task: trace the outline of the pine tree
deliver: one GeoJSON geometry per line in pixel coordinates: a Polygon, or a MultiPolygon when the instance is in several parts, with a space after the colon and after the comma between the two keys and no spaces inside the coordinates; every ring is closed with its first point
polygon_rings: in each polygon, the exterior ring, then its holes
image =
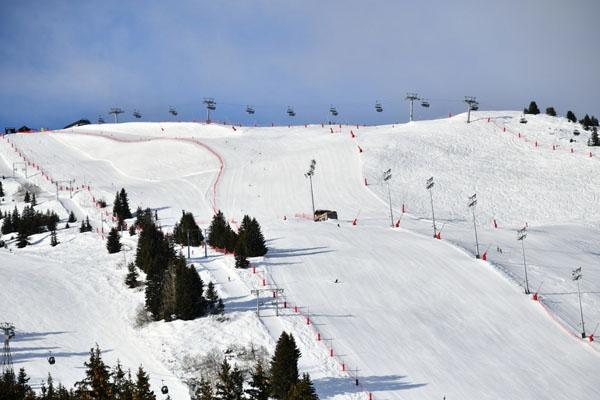
{"type": "Polygon", "coordinates": [[[259,224],[254,217],[249,223],[248,234],[248,240],[247,249],[249,257],[264,256],[268,250],[266,246],[264,237],[262,233],[261,228],[259,224]]]}
{"type": "Polygon", "coordinates": [[[304,373],[302,379],[292,387],[287,397],[287,400],[318,400],[319,398],[315,390],[309,375],[308,373],[304,373]]]}
{"type": "Polygon", "coordinates": [[[53,248],[54,247],[59,244],[59,242],[57,238],[56,231],[57,230],[52,230],[51,233],[50,240],[50,244],[53,248]]]}
{"type": "Polygon", "coordinates": [[[250,263],[247,259],[247,252],[245,242],[244,244],[245,238],[245,232],[244,235],[239,234],[238,242],[235,249],[235,268],[245,269],[249,267],[250,263]]]}
{"type": "Polygon", "coordinates": [[[554,108],[555,107],[547,107],[545,111],[546,114],[550,116],[554,116],[554,118],[557,114],[554,108]]]}
{"type": "Polygon", "coordinates": [[[24,198],[24,202],[29,203],[31,201],[30,196],[30,195],[29,191],[26,191],[24,198]]]}
{"type": "Polygon", "coordinates": [[[119,193],[117,190],[113,204],[113,216],[119,218],[122,214],[121,197],[120,199],[119,193]]]}
{"type": "Polygon", "coordinates": [[[5,195],[3,188],[2,182],[0,180],[0,197],[4,197],[5,195]]]}
{"type": "Polygon", "coordinates": [[[28,234],[23,231],[19,231],[17,237],[17,244],[16,244],[18,248],[23,248],[30,244],[28,234]]]}
{"type": "Polygon", "coordinates": [[[136,226],[137,225],[133,224],[129,227],[129,235],[131,236],[135,236],[136,234],[136,226]]]}
{"type": "Polygon", "coordinates": [[[590,126],[592,126],[592,122],[588,114],[585,114],[584,118],[580,121],[579,121],[582,125],[584,129],[585,130],[589,130],[590,126]]]}
{"type": "Polygon", "coordinates": [[[128,219],[132,218],[132,213],[131,213],[128,201],[128,196],[124,188],[122,188],[119,194],[120,204],[121,215],[123,219],[128,219]]]}
{"type": "Polygon", "coordinates": [[[219,301],[220,300],[212,281],[210,281],[207,286],[205,298],[207,303],[207,312],[210,314],[217,314],[218,309],[217,309],[219,301]]]}
{"type": "Polygon", "coordinates": [[[221,400],[241,400],[244,398],[243,383],[243,373],[236,367],[232,370],[228,362],[225,358],[218,373],[218,380],[216,386],[216,399],[221,400]]]}
{"type": "Polygon", "coordinates": [[[201,379],[201,380],[198,387],[195,392],[196,400],[215,400],[215,398],[214,393],[210,384],[207,380],[203,379],[201,379]]]}
{"type": "Polygon", "coordinates": [[[31,205],[32,207],[37,205],[37,202],[36,195],[37,194],[33,193],[31,199],[31,205]]]}
{"type": "Polygon", "coordinates": [[[225,248],[225,237],[228,225],[222,212],[218,211],[213,217],[211,222],[209,234],[207,239],[209,244],[214,247],[219,248],[225,248]]]}
{"type": "Polygon", "coordinates": [[[577,119],[575,115],[572,111],[569,110],[566,115],[567,120],[569,120],[571,122],[577,122],[577,119]]]}
{"type": "Polygon", "coordinates": [[[110,374],[109,369],[102,359],[100,350],[98,346],[90,350],[90,356],[89,361],[84,363],[86,370],[84,379],[76,384],[77,389],[76,394],[82,398],[88,398],[96,400],[107,400],[112,399],[112,389],[109,381],[110,379],[110,374]]]}
{"type": "Polygon", "coordinates": [[[114,226],[110,231],[108,235],[107,244],[106,246],[109,254],[120,252],[121,248],[120,237],[119,232],[114,226]]]}
{"type": "Polygon", "coordinates": [[[25,368],[20,368],[19,371],[16,382],[16,395],[18,399],[24,399],[31,398],[33,394],[32,390],[28,383],[30,379],[25,372],[25,368]]]}
{"type": "Polygon", "coordinates": [[[540,111],[535,101],[531,101],[529,106],[527,109],[527,114],[533,114],[535,115],[540,113],[540,111]]]}
{"type": "Polygon", "coordinates": [[[595,116],[591,116],[591,126],[596,127],[600,126],[599,125],[599,122],[597,118],[595,116]]]}
{"type": "Polygon", "coordinates": [[[52,377],[49,372],[48,377],[46,382],[47,384],[47,388],[45,396],[45,400],[54,400],[56,395],[56,390],[54,387],[54,382],[52,377]]]}
{"type": "Polygon", "coordinates": [[[113,368],[112,377],[111,388],[112,394],[115,399],[122,399],[125,390],[126,380],[126,375],[122,368],[119,360],[117,360],[117,365],[113,368]]]}
{"type": "Polygon", "coordinates": [[[136,377],[137,379],[134,390],[134,394],[133,399],[136,400],[156,400],[156,397],[154,393],[150,388],[149,378],[145,371],[143,370],[142,366],[140,366],[136,377]]]}
{"type": "Polygon", "coordinates": [[[139,282],[138,279],[139,275],[133,262],[128,263],[128,273],[126,276],[125,280],[125,284],[130,288],[135,288],[139,286],[139,282]]]}
{"type": "Polygon", "coordinates": [[[600,146],[600,140],[597,129],[595,126],[592,128],[592,132],[588,141],[588,145],[591,146],[600,146]]]}
{"type": "Polygon", "coordinates": [[[292,335],[284,332],[279,336],[274,355],[271,361],[271,368],[270,372],[271,378],[271,391],[272,397],[282,400],[286,398],[290,390],[298,381],[298,360],[301,354],[296,346],[295,341],[292,335]]]}
{"type": "Polygon", "coordinates": [[[248,400],[269,400],[269,396],[271,391],[267,374],[263,367],[262,363],[258,362],[255,367],[251,374],[251,379],[249,383],[250,388],[245,391],[248,396],[248,400]]]}
{"type": "Polygon", "coordinates": [[[192,213],[187,213],[184,211],[179,223],[175,224],[173,232],[174,241],[179,244],[183,245],[198,246],[202,243],[204,239],[202,233],[200,229],[196,223],[192,213]]]}
{"type": "Polygon", "coordinates": [[[178,318],[185,320],[189,320],[204,316],[207,312],[207,300],[202,296],[204,284],[194,266],[186,266],[184,257],[180,257],[176,263],[178,263],[178,270],[176,276],[176,286],[175,307],[178,318]]]}
{"type": "Polygon", "coordinates": [[[73,211],[70,211],[68,219],[68,223],[73,223],[77,221],[77,217],[76,219],[75,215],[73,211]]]}

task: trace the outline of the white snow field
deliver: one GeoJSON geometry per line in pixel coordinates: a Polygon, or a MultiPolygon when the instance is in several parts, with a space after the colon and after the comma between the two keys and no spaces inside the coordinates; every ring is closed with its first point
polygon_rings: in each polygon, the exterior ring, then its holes
{"type": "MultiPolygon", "coordinates": [[[[59,191],[59,203],[80,218],[88,215],[99,234],[59,231],[60,245],[52,249],[43,234],[31,248],[2,250],[0,269],[6,289],[0,296],[0,319],[13,321],[21,334],[13,344],[16,364],[25,367],[39,382],[49,370],[45,357],[50,349],[60,357],[51,370],[54,377],[70,385],[78,378],[89,347],[99,343],[110,362],[119,359],[129,368],[145,365],[157,390],[163,380],[169,383],[173,398],[186,398],[189,357],[230,346],[237,341],[272,348],[282,328],[294,332],[302,352],[301,369],[310,373],[321,398],[420,399],[424,398],[471,399],[523,398],[550,399],[596,399],[600,397],[600,345],[583,338],[577,288],[570,271],[582,266],[581,294],[586,334],[592,334],[600,320],[600,211],[597,206],[600,194],[600,153],[586,146],[587,131],[573,137],[574,125],[561,118],[528,115],[528,124],[519,124],[520,112],[472,112],[473,123],[465,124],[466,116],[396,125],[370,127],[318,125],[262,128],[182,123],[133,123],[94,125],[47,133],[11,135],[0,141],[3,174],[10,175],[13,161],[31,161],[27,180],[40,186],[49,205],[56,186],[49,180],[75,180],[72,198],[68,190],[59,191]],[[235,225],[246,213],[259,219],[268,242],[269,254],[253,261],[258,272],[234,270],[232,257],[211,252],[206,260],[198,248],[191,259],[206,280],[213,280],[226,301],[226,323],[211,319],[151,323],[141,328],[133,328],[135,309],[143,300],[143,293],[127,290],[123,284],[122,254],[107,256],[101,234],[111,223],[103,210],[93,207],[99,197],[111,204],[116,190],[126,187],[132,205],[157,209],[161,226],[170,228],[185,209],[192,212],[204,228],[217,208],[235,225]],[[276,286],[285,290],[286,307],[277,318],[269,294],[260,300],[268,307],[256,318],[251,288],[276,286]],[[309,180],[304,177],[312,158],[317,162],[313,182],[316,208],[337,210],[340,220],[312,223],[309,180]],[[523,254],[516,230],[528,226],[525,247],[529,287],[541,300],[525,294],[523,254]],[[430,198],[424,182],[433,175],[436,224],[442,240],[433,239],[430,198]],[[477,193],[476,219],[480,252],[488,261],[477,260],[472,215],[466,200],[477,193]],[[392,228],[382,174],[391,167],[390,190],[396,227],[392,228]]],[[[11,190],[25,180],[25,171],[19,169],[11,190]]],[[[135,237],[126,236],[127,249],[135,247],[135,237]]]]}

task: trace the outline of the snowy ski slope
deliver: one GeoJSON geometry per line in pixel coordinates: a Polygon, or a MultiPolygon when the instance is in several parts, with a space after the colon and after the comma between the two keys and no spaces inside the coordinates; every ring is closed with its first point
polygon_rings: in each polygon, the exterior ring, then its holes
{"type": "MultiPolygon", "coordinates": [[[[90,205],[92,196],[111,202],[117,189],[127,187],[131,204],[158,208],[161,225],[169,227],[179,218],[182,209],[191,210],[206,227],[215,207],[236,221],[246,213],[256,216],[264,227],[270,250],[267,256],[254,262],[271,284],[276,283],[328,341],[316,342],[300,316],[288,308],[279,320],[268,311],[261,328],[249,328],[267,346],[282,328],[292,328],[300,339],[305,364],[322,398],[372,394],[376,398],[486,398],[595,399],[600,395],[599,346],[579,338],[579,308],[570,270],[583,266],[582,300],[588,334],[600,320],[598,249],[600,218],[598,208],[600,154],[589,154],[583,133],[571,144],[573,125],[560,118],[528,116],[529,124],[518,124],[519,112],[478,112],[469,126],[462,115],[447,119],[381,127],[329,126],[250,128],[186,123],[142,123],[93,125],[66,131],[13,136],[9,139],[23,154],[56,179],[72,179],[93,189],[76,190],[73,198],[61,191],[62,202],[80,216],[89,215],[95,227],[102,227],[101,211],[90,205]],[[338,210],[339,228],[336,222],[314,223],[304,217],[310,214],[310,193],[305,173],[312,158],[318,162],[314,182],[316,207],[338,210]],[[525,242],[531,291],[540,291],[541,304],[523,294],[522,250],[515,234],[526,222],[530,232],[525,242]],[[465,201],[475,192],[480,200],[476,210],[480,247],[489,262],[474,259],[473,221],[465,201]],[[429,195],[424,186],[428,177],[435,176],[434,203],[442,241],[433,240],[429,195]],[[382,172],[392,168],[391,194],[396,221],[401,217],[400,228],[391,229],[386,188],[381,181],[382,172]],[[361,387],[351,385],[355,372],[335,371],[341,367],[357,369],[361,387]],[[332,346],[336,361],[327,355],[332,346]]],[[[180,363],[188,343],[176,325],[158,323],[137,332],[137,341],[114,350],[116,354],[141,345],[163,349],[163,355],[150,362],[158,372],[165,365],[182,378],[180,363]]],[[[253,303],[247,292],[259,282],[249,271],[234,271],[227,256],[217,256],[207,263],[198,257],[199,268],[217,280],[224,296],[241,297],[247,310],[253,303]]],[[[83,263],[106,258],[100,240],[89,234],[98,250],[71,260],[83,263]]],[[[0,154],[7,167],[19,157],[5,140],[0,141],[0,154]]],[[[19,264],[1,264],[2,272],[13,279],[15,265],[23,265],[28,250],[13,253],[19,264]]],[[[81,318],[62,312],[59,325],[77,325],[81,318]]],[[[53,194],[53,185],[39,175],[28,178],[53,194]]],[[[32,294],[32,303],[12,306],[30,313],[38,299],[32,294]]],[[[90,331],[82,330],[77,340],[89,342],[90,331]]],[[[252,326],[243,312],[239,318],[252,326]]]]}

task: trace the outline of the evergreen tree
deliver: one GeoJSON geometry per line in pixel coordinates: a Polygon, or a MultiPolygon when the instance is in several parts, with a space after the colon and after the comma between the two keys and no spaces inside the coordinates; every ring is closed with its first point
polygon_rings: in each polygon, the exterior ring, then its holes
{"type": "Polygon", "coordinates": [[[591,116],[591,126],[596,127],[600,126],[599,125],[599,122],[597,118],[595,116],[591,116]]]}
{"type": "Polygon", "coordinates": [[[264,256],[268,250],[266,246],[264,237],[259,224],[255,218],[249,219],[251,218],[245,215],[240,227],[240,231],[238,237],[238,243],[236,246],[236,255],[238,250],[243,254],[244,250],[247,257],[264,256]]]}
{"type": "Polygon", "coordinates": [[[584,118],[583,119],[579,121],[582,125],[584,129],[585,130],[589,130],[590,126],[592,126],[592,122],[588,114],[585,114],[584,118]]]}
{"type": "Polygon", "coordinates": [[[23,248],[30,244],[28,234],[23,231],[19,231],[17,237],[17,244],[16,244],[18,248],[23,248]]]}
{"type": "Polygon", "coordinates": [[[108,367],[101,358],[101,353],[99,347],[90,349],[90,356],[89,361],[84,363],[86,370],[84,379],[76,384],[77,389],[76,394],[81,398],[99,400],[108,400],[112,399],[112,389],[109,381],[111,375],[108,367]]]}
{"type": "Polygon", "coordinates": [[[54,384],[52,376],[51,376],[49,372],[48,377],[46,382],[47,386],[47,389],[45,395],[45,400],[54,400],[56,397],[56,389],[54,388],[54,384]]]}
{"type": "Polygon", "coordinates": [[[54,247],[59,244],[59,242],[57,238],[56,231],[54,230],[51,231],[50,242],[51,246],[54,247]]]}
{"type": "Polygon", "coordinates": [[[112,394],[115,399],[122,399],[124,393],[126,382],[126,375],[122,368],[119,360],[117,360],[117,364],[114,368],[112,373],[112,377],[111,388],[112,394]]]}
{"type": "Polygon", "coordinates": [[[136,226],[137,225],[133,224],[129,227],[129,235],[131,236],[135,236],[136,232],[136,226]]]}
{"type": "Polygon", "coordinates": [[[255,367],[251,374],[251,379],[249,383],[250,388],[246,389],[246,393],[248,396],[248,400],[269,400],[269,396],[271,391],[267,374],[263,367],[262,363],[258,362],[255,367]]]}
{"type": "Polygon", "coordinates": [[[36,195],[37,194],[33,193],[31,199],[31,205],[32,207],[37,205],[37,202],[36,195]]]}
{"type": "Polygon", "coordinates": [[[34,394],[31,388],[28,383],[30,379],[25,372],[25,368],[20,368],[19,371],[16,382],[16,393],[17,399],[24,399],[31,398],[34,394]]]}
{"type": "Polygon", "coordinates": [[[569,120],[571,122],[577,122],[577,119],[575,115],[572,111],[569,110],[566,115],[567,120],[569,120]]]}
{"type": "Polygon", "coordinates": [[[214,247],[219,248],[225,248],[225,237],[227,230],[228,225],[222,212],[218,211],[213,217],[211,222],[209,234],[207,239],[209,244],[214,247]]]}
{"type": "Polygon", "coordinates": [[[106,246],[109,254],[120,252],[121,248],[120,237],[119,232],[116,228],[112,227],[108,235],[107,244],[106,246]]]}
{"type": "Polygon", "coordinates": [[[232,370],[226,358],[222,363],[218,375],[218,380],[216,386],[216,399],[221,400],[241,400],[244,398],[243,381],[243,373],[236,367],[232,370]]]}
{"type": "Polygon", "coordinates": [[[30,195],[29,191],[26,191],[24,198],[24,202],[29,203],[31,201],[30,196],[30,195]]]}
{"type": "Polygon", "coordinates": [[[113,216],[118,218],[121,219],[122,211],[121,199],[118,191],[117,190],[113,204],[113,216]]]}
{"type": "Polygon", "coordinates": [[[156,400],[156,397],[154,393],[150,388],[149,377],[143,369],[141,365],[138,370],[137,377],[136,375],[137,380],[135,385],[133,399],[136,400],[156,400]]]}
{"type": "Polygon", "coordinates": [[[536,115],[540,113],[540,111],[535,101],[531,101],[529,106],[527,109],[527,114],[532,114],[536,115]]]}
{"type": "Polygon", "coordinates": [[[247,237],[246,232],[240,229],[240,233],[238,239],[235,249],[235,268],[245,269],[249,267],[250,263],[247,259],[247,247],[246,243],[247,241],[247,237]]]}
{"type": "Polygon", "coordinates": [[[319,398],[315,390],[311,380],[309,374],[305,373],[302,379],[292,387],[287,397],[287,400],[318,400],[319,398]]]}
{"type": "Polygon", "coordinates": [[[592,128],[592,132],[588,141],[588,145],[591,146],[600,146],[600,141],[597,129],[598,128],[594,127],[592,128]]]}
{"type": "Polygon", "coordinates": [[[87,216],[86,215],[86,219],[81,221],[80,232],[82,233],[87,232],[91,232],[93,229],[89,221],[89,217],[87,216]]]}
{"type": "Polygon", "coordinates": [[[0,180],[0,197],[4,197],[5,195],[3,188],[2,182],[0,180]]]}
{"type": "Polygon", "coordinates": [[[215,400],[215,397],[212,388],[210,384],[207,380],[203,379],[201,379],[201,380],[198,387],[195,392],[196,400],[215,400]]]}
{"type": "Polygon", "coordinates": [[[292,335],[284,332],[279,336],[274,355],[271,361],[271,393],[273,398],[281,400],[286,399],[287,395],[292,387],[298,382],[298,360],[301,354],[296,346],[295,341],[292,335]]]}
{"type": "Polygon", "coordinates": [[[70,211],[68,219],[68,223],[73,223],[77,221],[77,217],[76,219],[75,215],[73,211],[70,211]]]}
{"type": "Polygon", "coordinates": [[[138,279],[139,275],[133,262],[128,263],[128,273],[126,276],[125,280],[125,284],[130,288],[135,288],[139,286],[139,282],[138,279]]]}
{"type": "Polygon", "coordinates": [[[554,108],[555,107],[547,107],[545,111],[546,114],[550,116],[554,116],[554,118],[557,114],[554,108]]]}
{"type": "Polygon", "coordinates": [[[124,188],[122,188],[119,194],[120,204],[121,215],[123,219],[128,219],[132,218],[132,213],[131,213],[128,201],[128,196],[124,188]]]}
{"type": "Polygon", "coordinates": [[[179,265],[176,277],[176,292],[175,303],[176,313],[179,318],[183,320],[191,320],[206,315],[207,309],[207,302],[202,295],[203,291],[203,282],[194,266],[189,267],[185,265],[185,259],[181,257],[175,262],[179,265]]]}
{"type": "Polygon", "coordinates": [[[174,241],[179,244],[182,245],[199,246],[204,239],[202,233],[200,229],[196,223],[192,213],[186,213],[184,210],[181,218],[179,223],[175,224],[173,232],[174,241]]]}
{"type": "Polygon", "coordinates": [[[206,296],[207,310],[208,314],[216,315],[214,314],[220,314],[219,309],[219,303],[220,299],[217,293],[212,281],[210,281],[207,286],[206,293],[205,298],[206,296]]]}

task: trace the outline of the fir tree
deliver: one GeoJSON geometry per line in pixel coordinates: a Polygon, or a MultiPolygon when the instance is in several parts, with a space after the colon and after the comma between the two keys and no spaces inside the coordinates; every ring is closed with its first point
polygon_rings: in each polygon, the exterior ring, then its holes
{"type": "Polygon", "coordinates": [[[4,197],[5,195],[3,188],[2,182],[0,180],[0,197],[4,197]]]}
{"type": "Polygon", "coordinates": [[[571,122],[577,122],[577,119],[575,115],[572,111],[569,110],[566,115],[567,120],[569,120],[571,122]]]}
{"type": "Polygon", "coordinates": [[[64,229],[70,229],[70,226],[68,222],[67,222],[64,227],[64,229]]]}
{"type": "Polygon", "coordinates": [[[50,245],[53,247],[54,247],[59,244],[59,242],[57,238],[56,231],[54,230],[51,231],[50,241],[50,245]]]}
{"type": "Polygon", "coordinates": [[[592,128],[592,132],[588,141],[588,145],[591,146],[600,146],[600,141],[597,129],[598,128],[594,127],[592,128]]]}
{"type": "Polygon", "coordinates": [[[73,211],[70,211],[68,219],[68,223],[73,223],[77,221],[77,217],[76,219],[75,215],[73,211]]]}
{"type": "Polygon", "coordinates": [[[319,400],[311,380],[309,374],[305,373],[302,379],[292,387],[287,397],[287,400],[319,400]]]}
{"type": "Polygon", "coordinates": [[[136,227],[133,223],[129,228],[129,235],[131,236],[135,236],[136,234],[136,227]]]}
{"type": "Polygon", "coordinates": [[[554,118],[557,114],[554,108],[555,107],[547,107],[545,111],[546,114],[550,116],[554,116],[554,118]]]}
{"type": "Polygon", "coordinates": [[[204,239],[202,233],[200,229],[196,223],[192,213],[187,213],[184,211],[179,223],[175,224],[173,232],[174,241],[179,244],[183,245],[198,246],[202,243],[204,239]]]}
{"type": "Polygon", "coordinates": [[[274,355],[271,362],[271,368],[270,372],[271,378],[271,391],[272,397],[282,400],[286,398],[290,390],[298,381],[298,360],[301,354],[296,346],[295,341],[292,335],[284,332],[279,336],[274,355]]]}
{"type": "Polygon", "coordinates": [[[111,390],[113,395],[115,399],[121,399],[123,398],[126,382],[126,375],[122,368],[119,360],[117,360],[117,364],[114,368],[112,374],[111,390]]]}
{"type": "Polygon", "coordinates": [[[134,394],[133,399],[136,400],[156,400],[156,397],[154,393],[150,388],[149,377],[140,365],[136,378],[137,378],[134,390],[134,394]]]}
{"type": "Polygon", "coordinates": [[[214,247],[219,248],[225,248],[225,237],[228,225],[222,212],[218,211],[213,217],[211,222],[209,234],[207,239],[209,244],[214,247]]]}
{"type": "Polygon", "coordinates": [[[196,400],[215,400],[215,398],[214,393],[210,384],[207,380],[203,379],[201,379],[201,380],[198,387],[195,392],[196,400]]]}
{"type": "Polygon", "coordinates": [[[16,244],[18,248],[23,248],[30,244],[28,234],[23,231],[19,231],[17,237],[17,244],[16,244]]]}
{"type": "Polygon", "coordinates": [[[179,264],[179,271],[176,276],[176,293],[175,302],[176,312],[179,318],[183,320],[189,320],[206,315],[207,303],[202,295],[203,291],[203,282],[194,266],[189,267],[185,265],[185,259],[181,257],[177,261],[179,264]]]}
{"type": "Polygon", "coordinates": [[[126,276],[125,280],[125,284],[130,288],[135,288],[139,286],[139,282],[138,279],[139,275],[133,262],[128,263],[128,273],[126,276]]]}
{"type": "Polygon", "coordinates": [[[245,391],[248,396],[248,400],[269,400],[269,396],[271,392],[269,381],[267,374],[263,367],[262,363],[258,362],[251,374],[251,379],[249,383],[250,387],[245,391]]]}
{"type": "Polygon", "coordinates": [[[590,126],[592,126],[592,122],[588,114],[585,114],[584,118],[583,119],[579,121],[582,125],[584,129],[585,130],[589,130],[590,126]]]}
{"type": "Polygon", "coordinates": [[[210,281],[207,286],[206,293],[207,312],[210,314],[218,314],[218,307],[220,298],[219,297],[212,281],[210,281]]]}
{"type": "Polygon", "coordinates": [[[19,371],[16,382],[16,395],[18,399],[24,399],[31,398],[33,394],[32,390],[28,383],[30,379],[25,372],[25,368],[20,368],[19,371]]]}
{"type": "Polygon", "coordinates": [[[599,125],[599,122],[597,118],[595,116],[591,116],[591,126],[596,127],[600,126],[599,125]]]}
{"type": "Polygon", "coordinates": [[[107,244],[106,246],[109,254],[120,252],[121,248],[120,237],[119,232],[116,228],[112,227],[108,235],[107,244]]]}
{"type": "Polygon", "coordinates": [[[24,202],[29,203],[31,201],[30,196],[30,195],[29,191],[26,191],[24,198],[24,202]]]}
{"type": "Polygon", "coordinates": [[[113,202],[113,216],[119,218],[122,214],[122,212],[121,199],[119,195],[119,192],[116,192],[115,198],[113,202]]]}
{"type": "Polygon", "coordinates": [[[121,215],[123,219],[128,219],[132,218],[132,213],[131,213],[128,201],[128,196],[124,188],[122,188],[119,194],[120,203],[121,215]]]}
{"type": "Polygon", "coordinates": [[[536,115],[540,113],[540,111],[535,101],[531,101],[529,106],[527,109],[527,114],[532,114],[536,115]]]}
{"type": "Polygon", "coordinates": [[[109,369],[102,359],[100,350],[98,346],[90,350],[90,356],[89,361],[84,363],[86,370],[84,379],[76,384],[77,389],[76,394],[82,398],[88,398],[96,400],[107,400],[112,399],[112,389],[109,381],[110,379],[110,374],[109,369]]]}
{"type": "Polygon", "coordinates": [[[246,247],[243,242],[245,238],[241,234],[238,240],[238,244],[236,245],[235,254],[235,268],[245,269],[249,267],[250,263],[247,259],[247,252],[246,247]]]}
{"type": "Polygon", "coordinates": [[[244,398],[243,381],[243,373],[236,367],[232,370],[226,358],[222,363],[218,375],[218,380],[216,386],[216,399],[221,400],[241,400],[244,398]]]}
{"type": "Polygon", "coordinates": [[[32,207],[37,205],[37,202],[36,195],[37,194],[33,193],[31,199],[31,205],[32,207]]]}

